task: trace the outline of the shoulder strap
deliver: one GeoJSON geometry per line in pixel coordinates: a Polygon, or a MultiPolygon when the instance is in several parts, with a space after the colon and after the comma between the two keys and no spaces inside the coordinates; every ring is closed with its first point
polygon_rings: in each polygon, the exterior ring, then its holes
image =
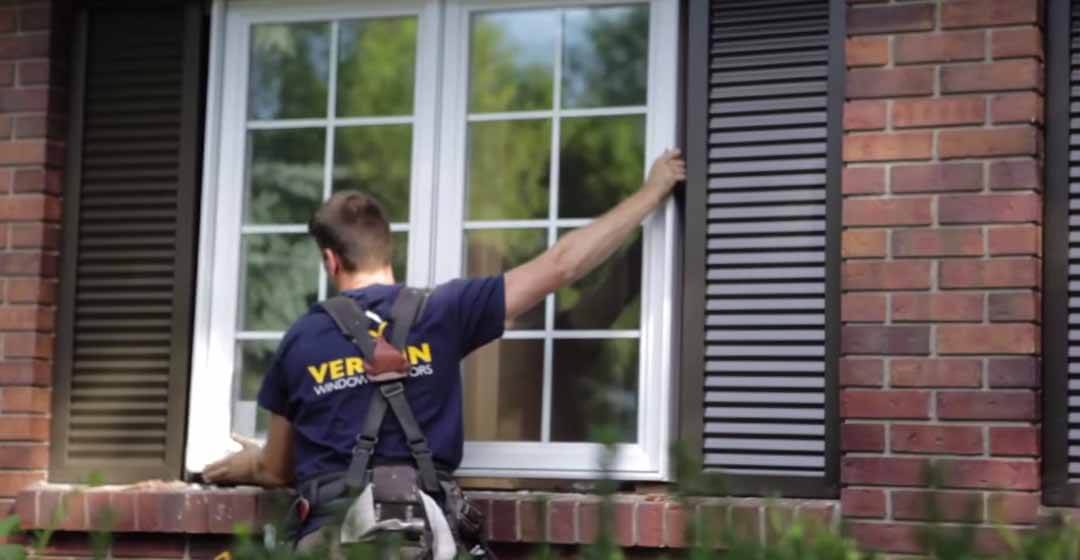
{"type": "Polygon", "coordinates": [[[388,341],[396,348],[404,350],[407,343],[407,336],[414,322],[420,317],[431,290],[410,287],[406,286],[401,289],[395,300],[391,310],[392,331],[388,341]]]}
{"type": "Polygon", "coordinates": [[[369,320],[364,309],[354,300],[347,296],[339,295],[319,303],[333,319],[345,337],[356,345],[359,349],[363,358],[369,360],[373,359],[375,343],[368,331],[369,320]]]}

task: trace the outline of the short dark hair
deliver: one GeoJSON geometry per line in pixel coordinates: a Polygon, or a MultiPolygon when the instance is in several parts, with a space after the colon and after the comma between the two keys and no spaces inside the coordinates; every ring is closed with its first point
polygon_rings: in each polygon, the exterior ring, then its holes
{"type": "Polygon", "coordinates": [[[392,247],[389,223],[381,206],[373,197],[355,190],[344,190],[334,194],[316,210],[309,223],[309,232],[314,238],[320,249],[329,249],[339,256],[346,271],[370,270],[389,265],[392,257],[392,247]]]}

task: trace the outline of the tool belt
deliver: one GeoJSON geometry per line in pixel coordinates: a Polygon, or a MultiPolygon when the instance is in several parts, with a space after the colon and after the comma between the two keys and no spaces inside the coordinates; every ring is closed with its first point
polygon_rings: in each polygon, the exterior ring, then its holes
{"type": "Polygon", "coordinates": [[[338,296],[321,303],[343,334],[360,350],[368,379],[377,384],[361,429],[357,436],[349,466],[345,471],[315,478],[297,485],[299,496],[291,509],[286,527],[294,543],[298,540],[300,527],[321,527],[329,524],[340,525],[340,543],[369,542],[381,535],[392,534],[402,538],[420,552],[415,556],[435,560],[450,560],[460,553],[494,559],[484,539],[483,514],[466,499],[448,471],[437,467],[426,438],[405,396],[404,381],[408,379],[409,364],[401,352],[412,324],[421,315],[428,292],[405,287],[401,290],[391,309],[392,333],[390,342],[368,331],[368,312],[348,296],[338,296]],[[414,464],[380,464],[374,455],[380,429],[388,411],[392,411],[403,431],[414,464]]]}

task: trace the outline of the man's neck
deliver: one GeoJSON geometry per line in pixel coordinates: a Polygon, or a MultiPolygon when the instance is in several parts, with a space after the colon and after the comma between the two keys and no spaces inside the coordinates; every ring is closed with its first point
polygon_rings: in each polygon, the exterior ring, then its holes
{"type": "Polygon", "coordinates": [[[361,289],[377,284],[393,285],[395,281],[392,269],[389,268],[377,271],[360,271],[340,276],[335,283],[339,292],[343,291],[361,289]]]}

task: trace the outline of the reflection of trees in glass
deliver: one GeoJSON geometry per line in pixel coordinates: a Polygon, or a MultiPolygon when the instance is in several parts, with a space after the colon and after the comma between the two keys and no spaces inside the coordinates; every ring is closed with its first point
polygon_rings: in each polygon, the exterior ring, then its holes
{"type": "Polygon", "coordinates": [[[555,297],[556,306],[555,329],[637,329],[639,325],[642,238],[640,232],[608,260],[595,270],[570,286],[559,289],[555,297]]]}
{"type": "Polygon", "coordinates": [[[410,125],[381,125],[338,128],[335,132],[333,191],[349,189],[359,190],[375,197],[381,204],[391,222],[407,222],[409,216],[411,156],[412,137],[410,125]]]}
{"type": "Polygon", "coordinates": [[[238,394],[239,400],[245,400],[252,401],[256,399],[264,375],[272,364],[278,341],[258,340],[237,342],[237,369],[241,374],[239,380],[238,394]]]}
{"type": "Polygon", "coordinates": [[[617,428],[620,442],[635,442],[637,436],[638,339],[588,340],[584,339],[555,340],[552,390],[551,439],[555,441],[590,441],[589,429],[601,423],[608,423],[617,428]]]}
{"type": "Polygon", "coordinates": [[[627,116],[574,118],[562,119],[561,126],[559,217],[592,217],[600,215],[637,190],[643,179],[645,117],[641,114],[627,116]]]}
{"type": "Polygon", "coordinates": [[[252,36],[249,90],[249,115],[255,119],[311,118],[325,116],[329,73],[330,32],[328,23],[295,23],[291,24],[260,24],[252,27],[252,36]]]}
{"type": "Polygon", "coordinates": [[[322,200],[325,141],[325,130],[320,128],[303,129],[256,130],[249,133],[250,151],[249,175],[245,212],[245,222],[258,224],[306,224],[322,200]]]}
{"type": "Polygon", "coordinates": [[[476,351],[464,361],[464,391],[465,395],[464,422],[468,439],[488,441],[539,441],[541,436],[542,406],[543,374],[544,344],[542,340],[514,340],[502,339],[476,351]]]}
{"type": "Polygon", "coordinates": [[[646,97],[649,16],[648,6],[643,5],[577,9],[564,11],[562,105],[568,108],[645,105],[646,97]]]}
{"type": "MultiPolygon", "coordinates": [[[[499,274],[523,263],[544,251],[547,245],[547,231],[543,229],[518,229],[516,230],[476,230],[466,232],[466,274],[473,277],[499,274]]],[[[544,329],[544,304],[541,303],[507,324],[507,328],[516,329],[544,329]]]]}
{"type": "Polygon", "coordinates": [[[476,122],[469,124],[468,175],[467,199],[468,203],[467,218],[477,220],[519,219],[546,219],[548,215],[548,187],[550,179],[550,150],[551,143],[550,120],[520,120],[516,121],[476,122]]]}
{"type": "Polygon", "coordinates": [[[417,23],[415,17],[401,18],[369,19],[342,22],[339,27],[338,96],[337,115],[342,116],[371,116],[408,115],[413,113],[417,23]]]}
{"type": "Polygon", "coordinates": [[[482,13],[472,16],[470,37],[470,60],[469,111],[474,112],[491,112],[552,109],[553,100],[553,73],[555,34],[558,23],[558,11],[505,11],[482,13]]]}
{"type": "Polygon", "coordinates": [[[241,313],[243,330],[270,331],[282,331],[305,312],[317,299],[319,257],[315,243],[305,234],[250,234],[243,237],[243,254],[246,265],[241,285],[244,303],[241,313]]]}

